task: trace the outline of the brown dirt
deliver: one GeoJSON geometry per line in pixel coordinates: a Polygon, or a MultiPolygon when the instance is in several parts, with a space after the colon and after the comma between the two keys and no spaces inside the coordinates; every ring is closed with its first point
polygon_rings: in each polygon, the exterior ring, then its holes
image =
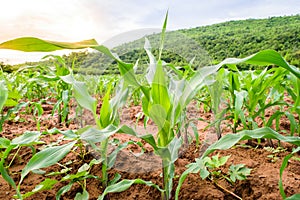
{"type": "MultiPolygon", "coordinates": [[[[238,147],[223,151],[216,151],[222,156],[227,155],[231,156],[225,166],[221,168],[222,172],[226,173],[231,164],[237,164],[241,163],[252,169],[251,174],[245,181],[237,181],[233,186],[223,179],[214,180],[218,183],[207,180],[202,180],[198,174],[189,174],[181,189],[179,199],[237,199],[227,191],[232,192],[246,200],[258,199],[262,200],[281,199],[278,187],[279,171],[283,158],[291,151],[292,146],[288,144],[282,144],[286,151],[275,154],[276,162],[267,156],[273,154],[263,148],[267,144],[263,143],[259,147],[255,148],[251,147],[238,147]]],[[[113,178],[115,173],[119,173],[123,179],[132,179],[139,178],[151,181],[161,186],[162,179],[160,166],[161,162],[153,152],[149,145],[145,145],[145,153],[138,157],[134,154],[140,151],[140,147],[136,145],[132,145],[120,153],[113,168],[109,173],[110,180],[113,178]]],[[[29,130],[36,130],[36,124],[31,114],[24,111],[19,113],[19,115],[23,122],[10,120],[6,122],[1,136],[11,139],[29,130]]],[[[110,199],[114,200],[121,199],[147,199],[149,200],[160,199],[160,192],[153,188],[142,185],[134,185],[127,190],[120,193],[110,194],[110,199]]],[[[300,162],[292,159],[284,172],[283,177],[285,191],[288,196],[296,193],[300,193],[300,162]]],[[[178,180],[182,172],[186,170],[186,165],[194,161],[199,155],[201,146],[196,146],[194,141],[183,152],[180,157],[176,162],[176,176],[174,180],[174,191],[178,183],[178,180]]],[[[157,129],[150,121],[146,130],[142,127],[142,122],[135,123],[137,115],[141,110],[141,106],[133,106],[123,110],[122,115],[121,122],[125,124],[137,127],[138,132],[143,133],[154,133],[157,129]]],[[[20,178],[20,173],[32,155],[30,148],[22,147],[16,158],[9,169],[11,175],[16,183],[20,178]]],[[[66,126],[57,124],[57,116],[51,117],[51,106],[47,105],[43,105],[44,111],[41,124],[41,130],[46,130],[55,127],[62,129],[76,129],[79,125],[78,119],[72,122],[68,128],[66,126]]],[[[67,162],[72,161],[72,163],[67,166],[72,168],[71,173],[75,174],[80,166],[84,163],[89,161],[93,158],[92,153],[88,154],[83,160],[73,153],[71,153],[59,163],[65,166],[67,162]]],[[[30,173],[25,179],[21,187],[21,192],[24,193],[32,190],[38,184],[48,177],[41,175],[30,173]]],[[[199,120],[197,126],[202,144],[212,143],[216,140],[215,135],[211,133],[211,129],[204,129],[208,124],[199,120]]],[[[55,199],[56,192],[69,182],[58,182],[52,190],[40,192],[28,198],[33,200],[38,199],[55,199]]],[[[91,199],[96,199],[103,191],[101,184],[97,179],[87,179],[87,189],[91,199]]],[[[0,176],[0,199],[7,200],[12,200],[15,192],[0,176]]],[[[200,116],[204,119],[209,120],[213,115],[198,110],[195,103],[188,108],[188,117],[200,116]]],[[[77,192],[81,191],[79,184],[74,184],[71,190],[62,196],[62,199],[74,199],[77,192]]],[[[43,136],[43,140],[47,143],[54,142],[60,139],[62,135],[47,135],[43,136]]],[[[121,142],[132,140],[139,141],[138,139],[116,133],[114,137],[120,139],[121,142]]],[[[98,165],[94,165],[90,173],[96,176],[101,176],[101,167],[98,165]]],[[[59,165],[55,165],[42,170],[48,172],[59,171],[63,168],[59,165]]],[[[85,124],[93,124],[93,121],[87,113],[83,113],[85,124]]],[[[224,123],[222,126],[226,133],[230,132],[224,123]]],[[[58,175],[52,178],[59,180],[65,175],[58,175]]],[[[290,128],[286,125],[287,121],[282,121],[282,127],[290,128]]],[[[11,155],[6,163],[8,164],[12,158],[11,155]]]]}

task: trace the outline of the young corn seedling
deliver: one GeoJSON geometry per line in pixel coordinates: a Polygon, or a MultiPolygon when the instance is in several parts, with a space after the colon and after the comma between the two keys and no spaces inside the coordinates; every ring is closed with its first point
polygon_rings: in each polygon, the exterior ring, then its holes
{"type": "Polygon", "coordinates": [[[212,123],[215,128],[215,131],[218,139],[220,139],[222,136],[221,123],[223,118],[226,111],[226,109],[222,107],[223,101],[222,103],[223,85],[223,81],[225,72],[224,69],[220,69],[216,74],[214,83],[208,86],[208,90],[211,98],[211,109],[214,115],[214,118],[212,123]]]}
{"type": "MultiPolygon", "coordinates": [[[[56,163],[64,157],[69,152],[76,142],[70,142],[64,145],[58,146],[49,147],[37,153],[33,145],[44,143],[39,140],[42,132],[26,132],[20,136],[15,138],[11,141],[5,138],[0,138],[1,143],[0,148],[3,150],[2,155],[0,162],[0,171],[3,178],[5,180],[16,190],[18,199],[22,199],[25,197],[21,194],[20,189],[21,185],[25,177],[31,172],[40,172],[40,169],[50,166],[56,163]],[[12,178],[9,173],[9,165],[6,167],[5,162],[13,149],[17,149],[15,156],[18,152],[18,150],[26,145],[31,148],[33,152],[33,156],[22,170],[20,180],[17,185],[12,178]]],[[[13,160],[15,157],[13,155],[13,160]]],[[[12,163],[12,161],[9,162],[12,163]]]]}
{"type": "Polygon", "coordinates": [[[13,98],[20,95],[14,93],[14,92],[9,91],[10,87],[9,89],[6,83],[11,84],[7,79],[6,81],[1,73],[0,80],[0,132],[2,132],[4,122],[10,118],[13,113],[17,113],[20,109],[27,106],[29,104],[27,103],[18,103],[18,99],[13,98]],[[8,108],[7,112],[4,115],[3,109],[5,106],[9,107],[13,107],[12,108],[8,108]]]}
{"type": "MultiPolygon", "coordinates": [[[[136,76],[133,72],[132,68],[127,69],[123,75],[125,82],[136,88],[139,88],[143,94],[142,103],[142,108],[145,115],[151,119],[158,126],[158,132],[156,138],[151,134],[140,136],[132,130],[131,134],[141,138],[151,145],[157,155],[159,155],[162,160],[162,167],[163,185],[162,200],[169,200],[172,196],[173,181],[175,170],[175,162],[178,158],[178,151],[182,144],[182,138],[181,127],[185,127],[184,115],[186,107],[194,97],[199,89],[206,85],[208,76],[216,72],[219,67],[204,68],[194,73],[188,80],[181,77],[169,75],[169,77],[165,71],[165,66],[161,59],[161,55],[163,48],[163,44],[167,21],[167,17],[166,17],[161,38],[161,42],[158,60],[152,55],[149,41],[146,38],[145,49],[149,57],[150,62],[147,71],[146,78],[147,82],[144,86],[138,82],[136,76]]],[[[127,65],[119,61],[120,65],[125,66],[127,65]]]]}
{"type": "Polygon", "coordinates": [[[124,180],[117,182],[118,176],[115,177],[114,181],[109,181],[108,176],[108,170],[112,168],[116,159],[117,153],[121,150],[125,148],[128,144],[132,144],[132,142],[123,143],[116,148],[112,153],[108,155],[108,149],[109,137],[115,133],[119,132],[123,132],[127,133],[133,131],[125,127],[117,128],[119,123],[118,116],[118,110],[126,101],[128,94],[128,90],[125,86],[122,79],[117,89],[116,96],[110,99],[111,90],[111,86],[109,85],[106,93],[103,99],[102,105],[99,118],[96,112],[96,100],[88,94],[86,86],[83,82],[79,82],[74,79],[70,74],[66,76],[60,78],[67,83],[72,85],[74,92],[74,96],[79,104],[84,108],[88,109],[93,113],[96,123],[96,128],[92,127],[86,127],[79,130],[78,129],[79,139],[85,141],[91,145],[94,150],[98,151],[101,157],[102,173],[101,180],[103,188],[105,189],[102,194],[98,199],[109,199],[109,193],[114,192],[120,192],[125,190],[133,184],[145,184],[149,186],[153,186],[159,190],[162,191],[158,186],[149,181],[144,181],[140,179],[130,180],[124,180]]]}
{"type": "Polygon", "coordinates": [[[30,78],[28,82],[24,87],[30,90],[26,93],[30,93],[32,91],[36,91],[37,88],[39,88],[43,91],[52,91],[55,96],[56,102],[52,111],[52,116],[56,110],[58,113],[58,123],[64,123],[68,126],[69,104],[71,97],[71,86],[60,79],[60,76],[64,76],[70,74],[72,70],[69,66],[66,66],[64,59],[59,56],[50,55],[45,57],[46,58],[50,57],[54,58],[54,67],[48,66],[41,66],[31,69],[34,67],[27,67],[21,68],[18,72],[26,71],[31,70],[35,70],[39,69],[41,72],[37,73],[30,78]],[[45,82],[45,85],[40,84],[45,82]]]}
{"type": "MultiPolygon", "coordinates": [[[[176,190],[175,199],[178,199],[181,186],[189,173],[196,173],[200,172],[200,177],[207,177],[209,174],[206,169],[205,162],[206,156],[207,156],[216,150],[222,150],[229,149],[240,141],[244,140],[255,139],[263,139],[261,138],[274,139],[290,143],[295,145],[300,146],[300,137],[284,136],[276,132],[268,127],[263,128],[258,128],[251,130],[246,130],[242,131],[237,134],[228,134],[223,137],[215,143],[210,146],[203,154],[201,157],[196,159],[196,163],[189,164],[188,168],[181,176],[176,190]]],[[[265,50],[253,55],[243,59],[226,59],[218,65],[220,67],[225,64],[236,64],[246,62],[244,63],[259,64],[274,64],[279,66],[291,72],[295,77],[300,78],[300,71],[291,66],[277,53],[269,50],[265,50]]],[[[236,179],[235,175],[238,174],[242,166],[235,166],[231,168],[232,177],[232,181],[236,179]]],[[[284,161],[281,168],[280,173],[282,177],[282,173],[287,164],[288,159],[292,156],[288,156],[284,161]]],[[[282,196],[285,198],[282,184],[282,180],[281,178],[279,183],[282,196]]],[[[274,73],[273,77],[277,80],[278,74],[274,73]]],[[[234,96],[234,87],[230,91],[234,96]]],[[[266,86],[261,86],[263,87],[260,91],[264,91],[266,86]]],[[[292,197],[296,198],[300,195],[297,194],[292,197]]],[[[299,151],[299,147],[295,151],[299,151]]]]}
{"type": "Polygon", "coordinates": [[[2,110],[8,97],[8,91],[4,80],[0,80],[0,132],[2,132],[2,128],[3,124],[4,123],[2,110]]]}

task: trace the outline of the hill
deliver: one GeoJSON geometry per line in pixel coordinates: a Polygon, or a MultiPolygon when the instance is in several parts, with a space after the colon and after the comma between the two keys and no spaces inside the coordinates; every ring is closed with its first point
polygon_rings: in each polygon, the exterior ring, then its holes
{"type": "MultiPolygon", "coordinates": [[[[217,63],[228,57],[245,57],[264,49],[272,49],[281,53],[289,63],[298,67],[300,66],[300,27],[300,15],[291,16],[273,17],[265,19],[252,19],[232,21],[206,26],[167,32],[164,48],[165,50],[162,57],[166,62],[178,65],[188,64],[195,55],[196,57],[192,66],[197,67],[217,63]]],[[[118,71],[115,62],[99,52],[86,52],[73,53],[63,57],[68,65],[74,64],[76,71],[90,74],[109,73],[117,73],[118,71]]],[[[147,55],[143,47],[146,39],[142,38],[132,42],[123,44],[111,50],[117,53],[121,59],[127,62],[134,62],[139,58],[141,66],[138,70],[143,71],[143,65],[149,61],[147,55]]],[[[147,36],[153,48],[152,53],[157,56],[160,34],[153,34],[147,36]]],[[[242,68],[247,68],[250,66],[242,66],[242,68]]],[[[33,65],[37,63],[25,63],[33,65]]]]}

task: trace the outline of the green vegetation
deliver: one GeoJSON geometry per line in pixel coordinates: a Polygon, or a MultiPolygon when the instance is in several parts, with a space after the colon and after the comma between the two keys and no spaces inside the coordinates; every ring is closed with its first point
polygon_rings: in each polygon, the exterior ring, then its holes
{"type": "Polygon", "coordinates": [[[299,59],[299,46],[300,42],[299,35],[300,15],[294,15],[296,16],[273,17],[266,19],[253,19],[233,21],[202,27],[184,30],[179,31],[199,42],[200,46],[204,48],[215,61],[219,62],[224,59],[230,57],[244,57],[264,49],[271,49],[277,51],[293,65],[300,66],[299,59]]]}
{"type": "MultiPolygon", "coordinates": [[[[58,112],[59,122],[68,122],[68,115],[71,99],[75,100],[80,109],[85,109],[91,112],[96,126],[83,126],[75,130],[62,131],[55,128],[41,133],[39,124],[38,131],[26,132],[11,140],[1,137],[0,142],[1,155],[0,166],[1,175],[16,191],[17,198],[24,199],[39,190],[51,189],[58,181],[47,179],[30,193],[22,194],[21,187],[25,178],[30,172],[45,173],[42,169],[56,164],[78,147],[82,166],[72,175],[67,167],[63,171],[50,173],[51,175],[60,174],[66,175],[59,181],[68,181],[67,185],[61,188],[56,195],[56,199],[71,189],[72,185],[76,183],[80,185],[82,190],[76,194],[76,199],[88,199],[89,195],[86,186],[86,179],[96,179],[101,183],[103,190],[98,199],[109,199],[109,193],[124,191],[134,184],[144,184],[155,188],[160,191],[162,200],[177,199],[182,185],[188,174],[193,173],[199,173],[201,178],[217,179],[223,174],[217,169],[225,164],[229,157],[208,156],[216,150],[228,149],[244,140],[254,140],[271,139],[292,144],[298,147],[285,158],[280,171],[280,177],[292,155],[299,151],[300,141],[299,115],[300,97],[300,70],[289,63],[277,52],[273,50],[262,50],[248,57],[243,57],[248,51],[239,54],[242,58],[233,58],[224,60],[218,64],[194,69],[192,64],[184,63],[181,69],[165,61],[163,50],[165,44],[167,17],[166,17],[159,42],[158,51],[152,51],[151,45],[151,38],[144,41],[144,49],[149,61],[148,65],[142,61],[124,62],[120,57],[116,57],[109,49],[93,40],[71,43],[48,41],[35,38],[20,38],[0,44],[1,49],[15,49],[25,51],[52,51],[62,49],[76,49],[89,47],[104,54],[116,64],[119,76],[107,76],[91,79],[92,85],[81,81],[85,77],[74,75],[74,69],[76,62],[56,57],[56,64],[53,69],[49,66],[25,67],[14,73],[1,72],[0,81],[0,98],[1,125],[10,117],[16,117],[21,108],[30,105],[37,122],[42,112],[41,104],[51,98],[55,99],[54,112],[58,112]],[[111,153],[107,152],[111,136],[116,133],[125,134],[139,138],[152,147],[154,151],[162,160],[162,188],[150,181],[146,181],[138,178],[131,180],[123,179],[117,174],[110,180],[108,173],[114,165],[117,153],[133,141],[122,143],[111,153]],[[173,184],[175,173],[175,162],[179,156],[179,150],[189,142],[187,133],[187,129],[191,124],[186,115],[187,106],[193,100],[203,103],[203,96],[207,97],[204,102],[216,116],[210,125],[216,127],[216,133],[219,140],[210,146],[195,162],[188,165],[186,171],[181,174],[175,194],[173,184]],[[137,101],[129,97],[134,93],[136,99],[141,99],[142,112],[145,117],[145,127],[148,119],[152,120],[158,129],[157,135],[149,134],[141,135],[134,128],[120,124],[119,115],[120,109],[126,104],[137,101]],[[29,147],[32,151],[32,156],[20,173],[20,180],[13,179],[10,172],[10,167],[18,152],[22,147],[29,147]],[[96,151],[100,153],[100,158],[86,163],[84,159],[85,155],[84,143],[88,144],[96,151]],[[64,143],[55,143],[48,146],[43,143],[42,136],[60,133],[64,138],[64,143]],[[277,123],[284,115],[290,120],[290,134],[283,133],[277,123]],[[275,66],[270,69],[268,68],[244,71],[238,69],[238,64],[244,64],[256,66],[275,66]],[[223,120],[228,120],[233,133],[222,136],[222,130],[219,123],[223,120]],[[93,175],[91,169],[92,165],[100,165],[102,169],[100,177],[93,175]],[[265,113],[267,109],[276,107],[277,111],[266,119],[265,113]],[[142,76],[135,69],[139,66],[147,68],[142,76]],[[101,98],[101,108],[97,110],[97,102],[101,98]],[[289,103],[284,101],[285,96],[292,99],[289,103]],[[42,150],[37,149],[37,144],[45,146],[42,150]],[[35,97],[39,98],[38,102],[34,101],[35,97]]],[[[229,166],[228,174],[222,176],[232,184],[239,180],[245,180],[251,171],[242,164],[229,166]]],[[[279,186],[282,197],[286,199],[281,178],[279,186]]],[[[274,19],[290,19],[296,23],[299,16],[274,19]]],[[[236,22],[224,23],[225,30],[230,31],[225,25],[236,22]]],[[[257,20],[246,20],[245,23],[252,22],[257,20]]],[[[214,60],[222,59],[225,54],[214,60]]],[[[298,198],[296,193],[293,198],[298,198]]]]}
{"type": "MultiPolygon", "coordinates": [[[[264,49],[271,49],[278,52],[291,64],[300,67],[300,41],[299,37],[300,15],[293,16],[273,17],[266,19],[252,19],[232,21],[206,26],[169,32],[165,35],[167,35],[164,47],[166,49],[162,53],[162,58],[165,62],[174,64],[177,66],[183,66],[189,63],[192,58],[196,56],[193,67],[205,66],[217,63],[229,57],[244,57],[264,49]]],[[[78,72],[86,74],[118,74],[119,72],[116,61],[103,53],[97,52],[84,51],[80,52],[74,52],[67,56],[62,57],[68,66],[74,65],[74,73],[78,72]]],[[[142,73],[146,67],[148,62],[147,55],[143,48],[144,42],[144,38],[135,41],[127,43],[114,48],[111,52],[116,52],[124,62],[132,63],[139,59],[139,64],[138,73],[142,73]]],[[[159,34],[147,36],[152,46],[152,52],[156,57],[159,52],[159,34]]],[[[21,65],[11,66],[4,63],[0,63],[4,71],[12,71],[18,69],[21,65]]],[[[25,65],[37,65],[42,64],[46,65],[53,64],[54,61],[46,61],[35,63],[25,63],[25,65]]],[[[254,67],[251,65],[240,65],[239,69],[248,69],[254,67]]],[[[80,46],[75,47],[80,49],[80,46]]]]}

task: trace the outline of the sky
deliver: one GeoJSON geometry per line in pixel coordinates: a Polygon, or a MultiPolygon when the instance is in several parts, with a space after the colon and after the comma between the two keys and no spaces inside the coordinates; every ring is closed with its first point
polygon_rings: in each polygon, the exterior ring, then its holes
{"type": "MultiPolygon", "coordinates": [[[[119,34],[141,29],[160,29],[163,23],[166,11],[169,10],[168,30],[172,30],[202,26],[232,20],[254,18],[266,18],[272,16],[279,16],[300,14],[300,0],[208,0],[204,1],[196,0],[111,0],[11,0],[0,0],[1,4],[0,11],[0,24],[1,30],[0,39],[0,43],[17,37],[32,36],[50,40],[71,42],[94,38],[100,43],[104,43],[108,40],[119,34]]],[[[14,51],[0,50],[0,61],[4,61],[10,63],[21,62],[18,60],[36,58],[40,53],[34,53],[26,54],[14,51]]]]}

